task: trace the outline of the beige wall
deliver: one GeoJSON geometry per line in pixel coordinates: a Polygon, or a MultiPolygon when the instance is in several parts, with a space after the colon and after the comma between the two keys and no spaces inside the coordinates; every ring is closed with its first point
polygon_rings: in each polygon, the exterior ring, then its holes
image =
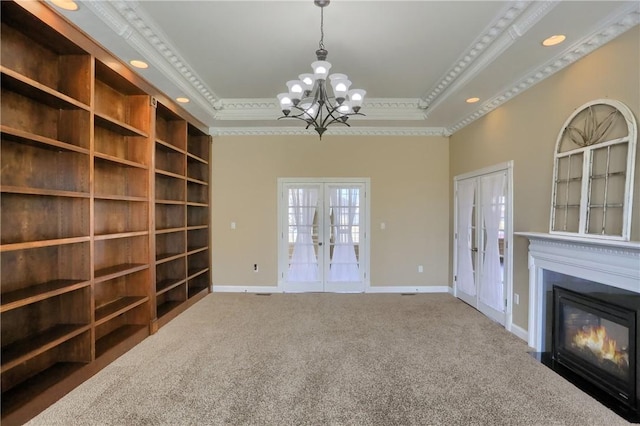
{"type": "MultiPolygon", "coordinates": [[[[640,113],[640,28],[636,27],[584,58],[533,87],[447,139],[435,137],[366,137],[326,136],[321,142],[315,137],[271,136],[215,137],[213,147],[213,285],[272,286],[277,284],[277,245],[276,190],[278,177],[370,177],[371,184],[371,285],[376,286],[442,286],[451,282],[451,191],[453,176],[510,160],[514,160],[514,231],[548,231],[553,152],[558,131],[574,109],[591,100],[599,98],[615,98],[628,105],[637,117],[640,113]],[[416,273],[418,264],[425,265],[425,274],[416,273]],[[257,274],[251,270],[255,262],[261,268],[257,274]],[[237,230],[229,229],[232,221],[237,223],[237,230]],[[387,224],[386,230],[379,230],[381,221],[387,224]]],[[[527,330],[528,299],[527,240],[516,236],[514,248],[514,291],[520,295],[520,304],[514,307],[514,324],[527,330]]],[[[640,242],[640,169],[636,174],[632,239],[640,242]]]]}
{"type": "MultiPolygon", "coordinates": [[[[457,175],[509,160],[514,160],[514,231],[548,232],[554,148],[558,132],[574,109],[591,100],[602,98],[617,99],[629,106],[637,118],[640,114],[640,27],[636,27],[577,62],[521,94],[494,111],[451,136],[450,141],[450,167],[451,179],[457,175]]],[[[514,250],[514,291],[520,295],[520,306],[514,306],[514,323],[527,330],[528,298],[527,239],[516,236],[514,250]]],[[[634,203],[634,218],[632,224],[632,239],[640,242],[640,168],[636,167],[634,203]]]]}
{"type": "Polygon", "coordinates": [[[213,144],[212,252],[214,285],[255,286],[273,286],[277,284],[277,177],[369,177],[371,184],[371,286],[446,286],[449,282],[449,150],[447,137],[325,136],[320,142],[317,137],[296,136],[241,136],[215,137],[213,144]],[[424,265],[424,273],[417,273],[418,264],[424,265]],[[252,267],[257,262],[260,271],[254,274],[252,267]],[[386,230],[380,230],[380,222],[386,223],[386,230]],[[236,230],[231,229],[230,222],[236,222],[236,230]]]}

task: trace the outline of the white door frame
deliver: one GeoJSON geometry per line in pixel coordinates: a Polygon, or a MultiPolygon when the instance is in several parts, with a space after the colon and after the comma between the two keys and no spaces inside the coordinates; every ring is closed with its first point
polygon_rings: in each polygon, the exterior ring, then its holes
{"type": "Polygon", "coordinates": [[[283,198],[285,185],[298,184],[318,184],[322,185],[329,184],[343,184],[348,185],[359,184],[364,186],[365,192],[363,199],[364,206],[364,211],[360,218],[362,223],[360,223],[361,233],[361,240],[359,246],[359,259],[360,267],[363,273],[363,280],[361,288],[345,290],[339,292],[352,293],[364,292],[370,288],[370,237],[370,178],[328,178],[277,178],[277,195],[278,199],[277,206],[278,271],[278,292],[292,291],[290,290],[285,290],[285,274],[288,269],[288,259],[281,255],[285,249],[285,235],[287,231],[284,224],[284,218],[288,208],[288,202],[283,198]]]}
{"type": "MultiPolygon", "coordinates": [[[[513,227],[513,160],[507,162],[501,163],[481,169],[455,176],[454,179],[454,209],[453,222],[454,230],[453,259],[452,284],[454,296],[458,297],[457,284],[456,280],[458,255],[456,242],[458,234],[457,224],[458,210],[458,200],[457,193],[458,181],[473,178],[477,178],[481,176],[503,171],[506,173],[507,185],[505,205],[505,231],[504,266],[505,270],[504,275],[506,305],[505,310],[505,329],[511,332],[513,323],[513,227]]],[[[483,225],[476,222],[477,228],[483,225]]],[[[476,209],[479,207],[476,202],[476,209]]]]}

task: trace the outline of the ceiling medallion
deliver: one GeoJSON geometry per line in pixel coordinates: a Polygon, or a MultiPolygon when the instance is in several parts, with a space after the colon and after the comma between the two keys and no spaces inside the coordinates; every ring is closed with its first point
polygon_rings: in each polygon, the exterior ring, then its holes
{"type": "Polygon", "coordinates": [[[331,64],[326,59],[328,52],[324,46],[323,11],[331,0],[314,0],[314,4],[321,9],[320,37],[319,48],[316,52],[317,60],[311,64],[313,74],[299,74],[299,80],[293,80],[286,82],[289,92],[281,93],[277,96],[283,115],[277,119],[292,118],[302,120],[307,124],[305,130],[312,126],[321,138],[329,125],[336,124],[343,124],[350,127],[347,121],[350,116],[355,115],[365,116],[360,111],[366,91],[361,89],[350,89],[351,82],[345,74],[334,73],[328,76],[331,64]],[[331,85],[333,96],[330,96],[326,83],[327,75],[331,85]]]}

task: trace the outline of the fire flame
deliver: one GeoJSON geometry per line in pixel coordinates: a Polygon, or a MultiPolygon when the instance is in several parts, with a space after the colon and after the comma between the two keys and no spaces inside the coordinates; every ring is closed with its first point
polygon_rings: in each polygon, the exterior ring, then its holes
{"type": "Polygon", "coordinates": [[[607,336],[606,328],[603,326],[598,326],[594,327],[589,327],[577,332],[573,338],[573,343],[580,348],[586,348],[588,349],[601,359],[609,360],[620,366],[624,366],[628,365],[628,361],[627,354],[617,349],[617,342],[607,336]]]}

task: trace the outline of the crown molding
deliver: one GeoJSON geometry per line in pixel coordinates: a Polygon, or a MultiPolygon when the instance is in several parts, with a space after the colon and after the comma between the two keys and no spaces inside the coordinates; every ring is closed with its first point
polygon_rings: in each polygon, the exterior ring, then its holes
{"type": "Polygon", "coordinates": [[[82,3],[134,49],[138,52],[186,95],[206,110],[209,114],[214,115],[218,100],[217,96],[211,91],[197,74],[179,54],[177,49],[168,41],[168,37],[154,24],[152,19],[140,8],[138,0],[112,0],[108,1],[89,1],[82,3]]]}
{"type": "Polygon", "coordinates": [[[449,69],[422,99],[424,103],[431,111],[439,105],[452,93],[467,83],[508,48],[515,40],[529,29],[541,18],[553,8],[556,2],[548,1],[523,1],[510,4],[504,7],[492,22],[469,46],[461,56],[455,61],[453,66],[449,69]]]}
{"type": "Polygon", "coordinates": [[[474,41],[458,61],[454,67],[449,70],[435,88],[424,100],[431,112],[451,95],[466,85],[501,55],[519,38],[523,35],[556,6],[558,2],[553,0],[545,1],[521,2],[508,9],[503,16],[495,19],[494,24],[487,29],[479,38],[474,41]],[[510,19],[513,24],[506,28],[506,23],[510,19]],[[491,34],[496,34],[492,41],[491,34]],[[484,52],[479,54],[473,52],[484,52]]]}
{"type": "Polygon", "coordinates": [[[501,90],[500,94],[487,101],[475,112],[461,119],[455,124],[447,128],[448,133],[452,134],[495,109],[517,95],[592,52],[640,23],[640,8],[635,3],[620,8],[603,20],[596,30],[581,39],[545,63],[518,80],[515,84],[501,90]]]}
{"type": "MultiPolygon", "coordinates": [[[[445,128],[437,127],[405,127],[401,128],[387,127],[352,127],[341,126],[337,127],[330,127],[322,136],[340,135],[361,136],[436,136],[447,137],[450,135],[445,128]]],[[[253,127],[249,128],[245,127],[211,127],[209,130],[212,136],[318,136],[314,129],[304,129],[304,127],[253,127]]]]}
{"type": "MultiPolygon", "coordinates": [[[[214,118],[221,121],[232,120],[272,120],[282,115],[279,105],[275,99],[267,98],[259,98],[255,99],[221,99],[218,108],[214,114],[214,118]]],[[[413,98],[374,98],[365,100],[362,110],[366,116],[358,116],[357,120],[426,120],[426,111],[420,107],[420,100],[413,98]]]]}

